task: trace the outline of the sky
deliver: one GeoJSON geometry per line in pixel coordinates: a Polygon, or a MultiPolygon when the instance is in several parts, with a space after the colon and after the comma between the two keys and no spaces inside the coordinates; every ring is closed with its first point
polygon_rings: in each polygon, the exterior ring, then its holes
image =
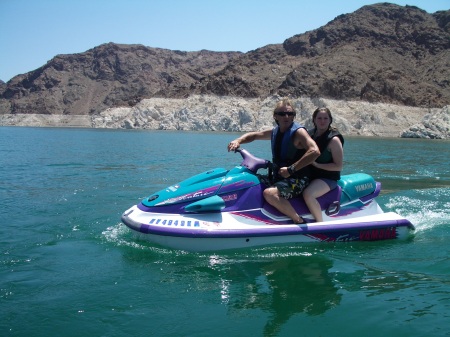
{"type": "MultiPolygon", "coordinates": [[[[214,51],[237,51],[246,52],[271,44],[278,44],[291,37],[323,26],[339,15],[353,12],[363,6],[385,1],[343,0],[146,0],[0,0],[0,80],[7,82],[14,76],[32,71],[42,66],[58,54],[82,53],[99,45],[110,42],[125,44],[140,44],[151,47],[185,51],[197,51],[203,49],[214,51]]],[[[409,5],[418,7],[430,13],[450,9],[450,0],[409,0],[405,1],[389,1],[402,6],[409,5]]]]}

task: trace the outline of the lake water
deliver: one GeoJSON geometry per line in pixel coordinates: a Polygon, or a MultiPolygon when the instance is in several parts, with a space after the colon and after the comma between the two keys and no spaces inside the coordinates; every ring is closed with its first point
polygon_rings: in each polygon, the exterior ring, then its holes
{"type": "MultiPolygon", "coordinates": [[[[119,221],[122,212],[153,192],[197,173],[216,167],[230,168],[240,163],[240,155],[226,152],[226,144],[238,134],[76,129],[0,127],[0,336],[384,336],[450,336],[450,142],[412,139],[346,138],[344,173],[367,172],[383,183],[383,191],[378,201],[384,210],[397,212],[406,217],[417,227],[414,235],[406,241],[306,244],[215,253],[190,253],[162,248],[139,240],[119,221]]],[[[261,141],[243,146],[257,156],[270,159],[269,143],[261,141]]]]}

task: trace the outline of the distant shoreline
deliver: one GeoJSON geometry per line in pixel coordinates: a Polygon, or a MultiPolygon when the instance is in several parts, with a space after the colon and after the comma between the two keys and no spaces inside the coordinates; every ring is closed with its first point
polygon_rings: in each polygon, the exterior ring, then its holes
{"type": "MultiPolygon", "coordinates": [[[[247,99],[236,97],[222,97],[197,95],[182,99],[155,98],[143,100],[133,107],[122,107],[106,109],[97,115],[4,114],[0,115],[0,126],[7,126],[87,128],[133,129],[199,131],[244,132],[269,128],[273,127],[272,111],[279,96],[274,96],[264,99],[247,99]]],[[[350,136],[383,137],[404,138],[448,138],[449,128],[444,117],[435,118],[438,126],[430,128],[430,122],[436,114],[448,114],[448,106],[443,109],[400,106],[391,104],[323,99],[298,98],[292,100],[297,112],[296,120],[307,127],[312,127],[311,114],[317,106],[328,106],[332,112],[334,120],[333,125],[340,129],[343,134],[350,136]]]]}

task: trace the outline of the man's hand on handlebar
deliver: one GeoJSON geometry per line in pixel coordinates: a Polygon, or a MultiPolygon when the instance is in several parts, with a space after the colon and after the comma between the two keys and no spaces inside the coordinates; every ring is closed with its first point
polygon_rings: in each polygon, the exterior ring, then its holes
{"type": "Polygon", "coordinates": [[[234,140],[229,143],[227,149],[228,147],[228,152],[232,151],[236,151],[240,146],[240,145],[239,141],[235,140],[234,140]]]}

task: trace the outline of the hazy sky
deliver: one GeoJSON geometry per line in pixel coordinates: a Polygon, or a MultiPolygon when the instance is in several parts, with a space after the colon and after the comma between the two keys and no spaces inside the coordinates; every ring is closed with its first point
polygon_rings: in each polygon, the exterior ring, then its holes
{"type": "MultiPolygon", "coordinates": [[[[362,6],[384,1],[346,0],[208,0],[0,0],[0,79],[6,82],[16,75],[31,71],[41,66],[58,54],[80,53],[104,43],[142,44],[146,46],[186,51],[195,51],[203,49],[218,51],[239,51],[246,52],[269,44],[280,43],[291,36],[321,27],[339,15],[353,12],[362,6]]],[[[416,6],[430,13],[450,9],[450,0],[409,0],[407,1],[391,1],[391,3],[416,6]]]]}

